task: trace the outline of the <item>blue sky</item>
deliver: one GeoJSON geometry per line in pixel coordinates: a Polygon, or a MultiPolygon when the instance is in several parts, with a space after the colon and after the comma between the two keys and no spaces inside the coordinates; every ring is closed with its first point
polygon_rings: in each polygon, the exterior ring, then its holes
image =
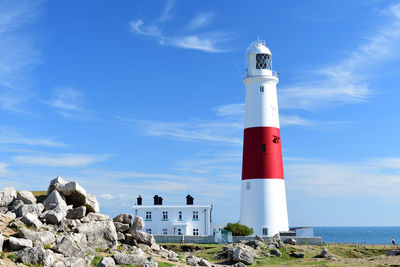
{"type": "Polygon", "coordinates": [[[278,87],[283,153],[290,225],[398,225],[400,218],[400,141],[399,135],[400,31],[400,5],[394,1],[253,1],[251,5],[244,1],[48,1],[8,0],[0,2],[0,187],[12,185],[18,189],[43,190],[52,178],[59,175],[68,180],[77,180],[100,201],[102,211],[112,216],[122,212],[129,212],[138,194],[144,195],[144,204],[150,204],[153,194],[161,194],[166,204],[184,204],[186,194],[190,192],[198,204],[214,204],[214,218],[217,223],[239,220],[241,165],[245,89],[242,82],[245,65],[245,50],[258,36],[266,41],[273,54],[273,68],[281,73],[278,87]]]}

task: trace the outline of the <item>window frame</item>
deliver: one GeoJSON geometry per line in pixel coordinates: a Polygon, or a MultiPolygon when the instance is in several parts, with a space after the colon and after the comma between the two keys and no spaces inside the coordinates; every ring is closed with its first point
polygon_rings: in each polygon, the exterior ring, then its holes
{"type": "Polygon", "coordinates": [[[193,236],[199,236],[199,229],[197,228],[193,228],[193,236]]]}
{"type": "Polygon", "coordinates": [[[162,221],[168,221],[168,211],[163,211],[162,214],[162,221]]]}
{"type": "Polygon", "coordinates": [[[146,221],[151,221],[152,219],[152,212],[150,211],[146,211],[146,218],[145,216],[146,220],[145,218],[146,221]]]}
{"type": "Polygon", "coordinates": [[[192,220],[194,221],[198,221],[199,219],[199,211],[193,211],[193,215],[192,220]]]}

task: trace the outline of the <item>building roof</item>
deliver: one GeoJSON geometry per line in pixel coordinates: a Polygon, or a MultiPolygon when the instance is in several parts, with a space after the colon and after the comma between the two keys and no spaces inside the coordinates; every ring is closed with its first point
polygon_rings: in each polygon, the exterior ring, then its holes
{"type": "Polygon", "coordinates": [[[182,209],[189,208],[211,208],[211,205],[186,205],[176,206],[158,205],[134,205],[133,208],[136,209],[147,209],[152,208],[169,209],[174,209],[178,208],[182,209]]]}

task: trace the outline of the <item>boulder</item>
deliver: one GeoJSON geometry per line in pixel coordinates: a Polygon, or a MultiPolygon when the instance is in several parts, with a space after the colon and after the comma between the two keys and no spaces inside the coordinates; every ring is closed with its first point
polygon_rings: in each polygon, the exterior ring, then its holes
{"type": "Polygon", "coordinates": [[[85,234],[87,236],[88,246],[94,249],[97,248],[105,249],[110,248],[117,248],[117,242],[118,238],[116,230],[114,225],[111,219],[107,216],[109,220],[97,221],[91,221],[87,223],[83,223],[77,224],[75,231],[79,233],[85,234]]]}
{"type": "Polygon", "coordinates": [[[56,187],[56,190],[66,197],[68,206],[69,205],[74,205],[72,206],[77,207],[85,205],[87,201],[85,200],[87,199],[86,194],[86,190],[75,181],[64,184],[61,184],[56,187]]]}
{"type": "Polygon", "coordinates": [[[329,252],[327,248],[323,248],[321,252],[318,256],[318,257],[323,258],[332,259],[333,257],[333,255],[329,252]]]}
{"type": "Polygon", "coordinates": [[[56,252],[63,254],[64,256],[81,258],[85,258],[86,254],[85,253],[74,241],[71,237],[67,236],[62,236],[58,238],[57,237],[56,244],[53,248],[56,252]]]}
{"type": "Polygon", "coordinates": [[[38,243],[42,246],[51,245],[55,242],[55,238],[53,234],[51,232],[47,231],[38,231],[38,232],[30,230],[24,227],[23,227],[19,230],[19,234],[22,238],[31,240],[34,244],[38,243]]]}
{"type": "Polygon", "coordinates": [[[86,202],[85,205],[87,209],[88,212],[92,212],[97,213],[100,211],[100,207],[98,202],[94,195],[92,194],[88,194],[86,198],[86,202]]]}
{"type": "Polygon", "coordinates": [[[34,247],[32,248],[26,248],[22,250],[21,250],[16,254],[18,261],[19,261],[25,264],[37,265],[46,266],[51,266],[54,262],[55,259],[53,251],[39,247],[34,247]]]}
{"type": "Polygon", "coordinates": [[[38,218],[37,214],[32,213],[28,213],[22,217],[21,220],[24,223],[28,226],[32,226],[38,229],[41,227],[42,227],[42,223],[38,218]]]}
{"type": "Polygon", "coordinates": [[[59,185],[63,185],[67,183],[64,179],[59,176],[57,176],[57,177],[50,181],[50,183],[47,191],[47,195],[48,195],[56,189],[59,185]]]}
{"type": "Polygon", "coordinates": [[[98,267],[115,267],[115,263],[113,259],[114,258],[108,257],[104,257],[99,263],[97,266],[98,267]]]}
{"type": "Polygon", "coordinates": [[[238,246],[234,252],[232,258],[233,262],[241,262],[247,265],[249,265],[253,263],[255,254],[253,251],[242,246],[238,246]]]}
{"type": "Polygon", "coordinates": [[[400,255],[400,250],[398,249],[394,250],[388,250],[386,254],[386,256],[395,256],[400,255]]]}
{"type": "Polygon", "coordinates": [[[304,258],[305,254],[301,253],[293,252],[289,255],[292,257],[297,258],[304,258]]]}
{"type": "Polygon", "coordinates": [[[186,264],[190,266],[198,266],[198,262],[199,263],[201,259],[193,255],[190,255],[186,257],[186,264]]]}
{"type": "Polygon", "coordinates": [[[277,248],[282,248],[283,246],[283,242],[281,240],[279,233],[275,235],[274,235],[269,243],[270,244],[274,245],[277,248]]]}
{"type": "Polygon", "coordinates": [[[36,199],[32,193],[32,192],[24,190],[18,192],[17,197],[18,200],[22,200],[24,204],[36,204],[36,199]]]}
{"type": "Polygon", "coordinates": [[[6,187],[8,188],[3,188],[0,192],[0,207],[6,207],[9,205],[16,199],[17,195],[16,190],[12,187],[6,187]]]}
{"type": "Polygon", "coordinates": [[[61,222],[65,217],[67,214],[66,208],[64,207],[59,206],[51,210],[46,211],[44,217],[46,223],[51,224],[57,224],[61,222]]]}
{"type": "Polygon", "coordinates": [[[143,229],[145,226],[145,225],[144,221],[142,217],[136,216],[133,222],[133,224],[131,228],[133,230],[139,231],[143,229]]]}
{"type": "Polygon", "coordinates": [[[24,202],[21,200],[16,200],[18,199],[14,200],[8,207],[8,210],[11,211],[16,211],[20,206],[24,205],[24,202]]]}
{"type": "Polygon", "coordinates": [[[66,198],[57,191],[55,190],[51,192],[43,202],[44,208],[46,211],[55,209],[57,207],[61,207],[66,209],[67,205],[66,202],[66,198]]]}
{"type": "Polygon", "coordinates": [[[235,267],[246,267],[246,265],[244,263],[240,262],[237,263],[232,266],[235,267]]]}
{"type": "Polygon", "coordinates": [[[86,210],[87,210],[86,206],[81,206],[76,208],[68,210],[66,217],[68,219],[79,219],[83,218],[86,214],[86,210]]]}
{"type": "Polygon", "coordinates": [[[117,232],[117,235],[118,241],[125,241],[125,235],[123,233],[119,232],[117,232]]]}
{"type": "Polygon", "coordinates": [[[4,252],[3,251],[4,237],[0,232],[0,252],[4,252]]]}
{"type": "Polygon", "coordinates": [[[264,246],[264,243],[260,241],[256,240],[249,240],[249,241],[244,244],[248,246],[249,246],[255,249],[259,249],[262,246],[264,246]]]}
{"type": "Polygon", "coordinates": [[[150,246],[153,246],[151,245],[156,243],[156,242],[153,236],[153,235],[140,231],[135,231],[131,232],[132,237],[137,243],[141,243],[146,244],[150,246]]]}
{"type": "Polygon", "coordinates": [[[123,252],[118,252],[115,254],[114,254],[113,258],[116,264],[123,265],[142,265],[146,263],[148,261],[147,260],[144,253],[143,252],[140,248],[138,248],[134,251],[130,253],[132,254],[127,254],[123,252]]]}
{"type": "Polygon", "coordinates": [[[9,244],[9,247],[11,251],[15,251],[26,248],[32,248],[33,246],[32,241],[27,239],[11,237],[10,236],[8,240],[9,244]]]}
{"type": "Polygon", "coordinates": [[[282,253],[277,249],[272,249],[270,252],[270,254],[277,257],[281,257],[282,255],[282,253]]]}
{"type": "Polygon", "coordinates": [[[284,240],[283,243],[286,244],[292,245],[296,245],[296,240],[292,238],[288,238],[284,240]]]}
{"type": "Polygon", "coordinates": [[[115,222],[119,222],[125,224],[131,225],[133,216],[131,214],[123,213],[124,214],[120,214],[115,217],[114,217],[113,221],[115,222]]]}
{"type": "Polygon", "coordinates": [[[38,216],[41,214],[44,208],[42,204],[40,203],[38,204],[24,204],[19,207],[15,212],[17,217],[22,217],[29,213],[34,213],[38,216]]]}
{"type": "Polygon", "coordinates": [[[129,226],[128,224],[124,224],[119,222],[114,222],[115,228],[116,226],[116,231],[119,232],[123,233],[124,232],[128,231],[130,227],[129,226]]]}
{"type": "Polygon", "coordinates": [[[258,241],[264,242],[265,241],[261,236],[257,235],[256,235],[254,239],[258,241]]]}
{"type": "Polygon", "coordinates": [[[212,267],[212,264],[205,259],[200,259],[200,261],[198,263],[199,266],[203,266],[212,267]]]}

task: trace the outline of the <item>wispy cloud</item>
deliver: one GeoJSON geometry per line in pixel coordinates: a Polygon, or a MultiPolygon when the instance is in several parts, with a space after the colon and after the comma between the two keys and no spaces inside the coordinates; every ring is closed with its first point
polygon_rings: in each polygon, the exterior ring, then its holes
{"type": "Polygon", "coordinates": [[[83,94],[82,92],[70,87],[60,87],[52,90],[51,96],[51,100],[47,103],[52,107],[66,111],[82,111],[83,103],[83,94]]]}
{"type": "Polygon", "coordinates": [[[58,142],[54,141],[53,139],[36,137],[32,136],[26,136],[11,130],[4,128],[0,128],[0,144],[10,144],[23,145],[34,146],[55,147],[61,147],[65,146],[65,144],[58,142]]]}
{"type": "Polygon", "coordinates": [[[156,41],[160,44],[163,45],[173,46],[186,49],[192,49],[212,53],[225,52],[226,50],[221,48],[220,44],[230,40],[234,37],[232,33],[228,33],[221,31],[199,31],[210,24],[215,14],[214,12],[203,13],[195,15],[184,28],[174,32],[180,32],[180,34],[165,34],[161,26],[168,20],[172,18],[170,14],[174,4],[172,1],[168,1],[161,13],[160,17],[151,22],[145,24],[145,22],[141,19],[137,19],[130,22],[130,29],[134,34],[150,38],[156,41]]]}
{"type": "Polygon", "coordinates": [[[93,163],[107,160],[109,157],[109,155],[101,155],[79,154],[53,154],[51,155],[18,155],[13,157],[14,161],[19,164],[34,165],[52,167],[79,167],[86,166],[93,163]]]}
{"type": "Polygon", "coordinates": [[[31,98],[33,94],[29,91],[30,85],[28,81],[29,74],[33,67],[40,63],[40,51],[36,48],[32,39],[20,31],[29,26],[36,21],[39,15],[43,1],[13,0],[5,1],[0,2],[0,108],[7,110],[18,111],[22,111],[19,104],[31,98]]]}
{"type": "Polygon", "coordinates": [[[6,168],[10,165],[5,163],[0,162],[0,177],[5,177],[9,172],[10,171],[6,168]]]}
{"type": "Polygon", "coordinates": [[[373,30],[365,39],[366,41],[349,54],[347,58],[316,71],[312,72],[304,82],[287,86],[281,89],[279,93],[280,107],[286,109],[305,109],[310,110],[331,105],[354,103],[366,101],[370,97],[376,93],[376,90],[371,89],[368,81],[374,69],[382,63],[399,58],[400,54],[400,49],[398,45],[400,41],[400,4],[390,6],[380,13],[387,17],[387,22],[373,30]]]}

